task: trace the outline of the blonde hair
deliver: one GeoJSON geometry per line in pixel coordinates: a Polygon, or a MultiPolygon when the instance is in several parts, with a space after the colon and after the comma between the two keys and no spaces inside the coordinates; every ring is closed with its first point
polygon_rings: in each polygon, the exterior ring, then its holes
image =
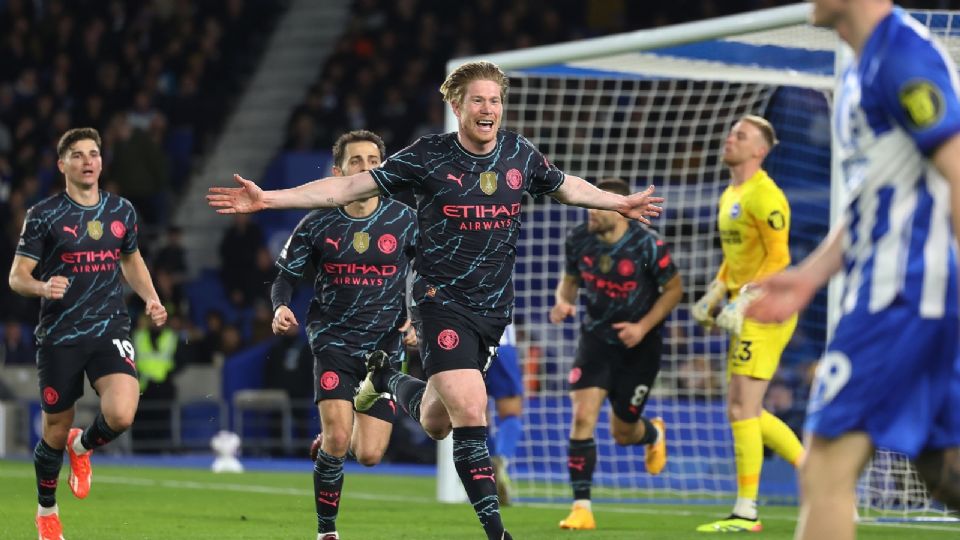
{"type": "Polygon", "coordinates": [[[742,117],[740,120],[754,125],[759,130],[769,149],[771,149],[779,142],[776,136],[775,130],[770,122],[766,119],[757,115],[748,114],[742,117]]]}
{"type": "Polygon", "coordinates": [[[486,61],[476,61],[463,64],[449,74],[439,89],[445,101],[451,103],[462,103],[465,96],[466,88],[471,82],[479,80],[487,80],[498,84],[501,90],[501,101],[505,101],[509,83],[508,78],[497,64],[486,61]]]}

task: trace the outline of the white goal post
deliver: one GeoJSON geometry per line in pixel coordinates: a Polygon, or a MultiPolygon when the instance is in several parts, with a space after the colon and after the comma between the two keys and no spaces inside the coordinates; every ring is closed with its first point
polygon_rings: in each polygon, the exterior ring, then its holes
{"type": "MultiPolygon", "coordinates": [[[[635,187],[651,183],[667,198],[665,214],[655,223],[669,243],[684,280],[686,294],[666,325],[662,369],[647,410],[668,420],[670,463],[662,475],[654,478],[644,472],[642,449],[615,447],[606,424],[610,409],[605,406],[597,432],[598,458],[593,490],[595,501],[732,501],[735,482],[732,444],[723,404],[725,335],[700,330],[689,318],[688,309],[714,275],[721,259],[716,231],[716,203],[728,177],[720,158],[723,137],[737,118],[748,113],[762,114],[774,123],[782,142],[764,165],[785,191],[793,209],[791,251],[795,262],[815,247],[828,229],[832,216],[829,110],[837,59],[843,49],[833,32],[807,25],[811,4],[804,3],[656,29],[451,61],[447,72],[470,60],[489,60],[503,67],[511,81],[502,127],[522,133],[564,171],[593,180],[614,176],[624,178],[635,187]]],[[[585,219],[585,211],[563,206],[547,197],[525,203],[515,279],[517,346],[525,368],[524,436],[510,473],[520,501],[565,501],[571,498],[565,459],[570,410],[566,380],[576,346],[578,321],[552,326],[546,318],[563,265],[563,242],[567,229],[585,219]]],[[[907,461],[881,451],[860,483],[862,516],[945,515],[930,503],[907,461]]],[[[822,351],[828,331],[828,297],[822,293],[807,311],[784,359],[786,378],[807,376],[800,366],[812,365],[822,351]]],[[[785,502],[796,501],[791,467],[767,459],[760,497],[785,502]]],[[[453,467],[450,439],[439,446],[438,498],[448,503],[466,500],[453,467]]],[[[776,404],[796,400],[783,414],[796,414],[806,396],[789,394],[794,380],[780,380],[776,404]]],[[[932,27],[952,28],[953,14],[928,12],[917,17],[932,27]]],[[[456,130],[456,119],[447,111],[447,130],[456,130]]]]}

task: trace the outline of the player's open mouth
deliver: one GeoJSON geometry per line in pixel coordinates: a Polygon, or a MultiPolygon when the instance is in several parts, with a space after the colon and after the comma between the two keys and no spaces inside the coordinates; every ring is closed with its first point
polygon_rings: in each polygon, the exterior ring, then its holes
{"type": "Polygon", "coordinates": [[[492,120],[479,120],[476,125],[483,131],[489,131],[493,129],[494,123],[492,120]]]}

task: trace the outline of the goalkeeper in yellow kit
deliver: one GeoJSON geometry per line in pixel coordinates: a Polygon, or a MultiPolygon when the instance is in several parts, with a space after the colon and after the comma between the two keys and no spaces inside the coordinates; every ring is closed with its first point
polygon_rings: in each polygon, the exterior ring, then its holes
{"type": "Polygon", "coordinates": [[[762,401],[770,380],[777,368],[781,354],[792,335],[797,323],[796,315],[785,322],[777,324],[763,324],[744,318],[743,313],[752,296],[749,289],[742,291],[745,285],[784,269],[790,262],[788,244],[790,217],[789,204],[782,191],[760,166],[777,141],[774,129],[767,120],[758,116],[746,115],[735,124],[725,140],[723,159],[731,174],[731,183],[720,197],[718,219],[723,255],[723,262],[707,292],[692,308],[692,317],[705,326],[716,325],[730,332],[730,343],[727,361],[728,389],[727,405],[735,449],[738,493],[736,502],[730,517],[697,527],[698,532],[759,532],[762,528],[756,505],[764,444],[795,466],[804,449],[795,434],[779,419],[762,408],[762,401]],[[717,315],[717,309],[725,299],[729,301],[717,315]]]}

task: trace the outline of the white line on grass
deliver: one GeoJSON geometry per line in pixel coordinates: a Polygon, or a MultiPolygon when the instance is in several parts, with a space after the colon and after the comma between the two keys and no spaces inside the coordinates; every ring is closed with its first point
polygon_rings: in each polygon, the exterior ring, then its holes
{"type": "MultiPolygon", "coordinates": [[[[223,491],[304,497],[312,497],[312,490],[245,484],[170,480],[159,480],[126,476],[96,475],[97,483],[178,489],[185,489],[223,491]]],[[[707,517],[717,514],[712,511],[694,511],[657,507],[632,506],[628,507],[601,505],[593,506],[595,512],[602,513],[643,514],[653,514],[679,516],[703,516],[707,517]]],[[[381,493],[369,493],[349,491],[346,497],[365,500],[427,504],[436,504],[437,500],[427,497],[406,496],[392,496],[381,493]]],[[[959,530],[957,526],[908,523],[884,523],[862,522],[858,525],[919,530],[955,532],[959,530]]],[[[565,509],[568,505],[564,503],[519,503],[518,506],[547,509],[565,509]]],[[[795,521],[796,516],[765,512],[763,520],[795,521]]],[[[33,478],[33,474],[17,471],[0,471],[0,477],[33,478]]]]}

